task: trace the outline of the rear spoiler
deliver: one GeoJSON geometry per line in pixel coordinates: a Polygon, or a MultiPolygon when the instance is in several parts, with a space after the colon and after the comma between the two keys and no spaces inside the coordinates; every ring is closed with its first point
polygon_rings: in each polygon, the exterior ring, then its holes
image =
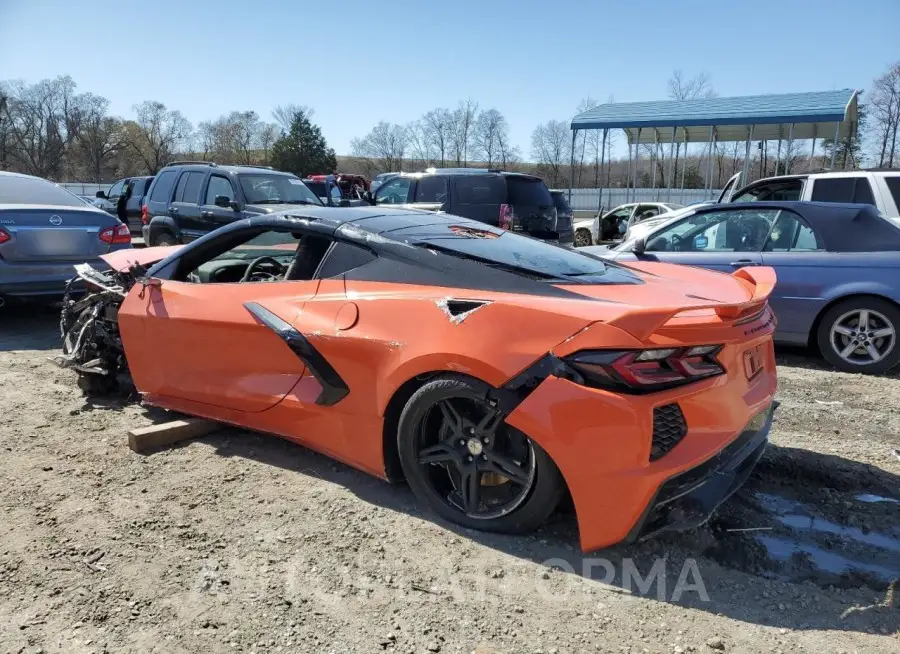
{"type": "Polygon", "coordinates": [[[748,300],[732,303],[712,303],[673,307],[659,307],[632,310],[610,320],[606,323],[629,333],[640,340],[644,340],[679,314],[705,310],[713,310],[719,318],[725,321],[734,321],[738,323],[751,320],[763,311],[776,283],[776,273],[772,267],[749,267],[739,269],[731,275],[752,294],[748,300]]]}

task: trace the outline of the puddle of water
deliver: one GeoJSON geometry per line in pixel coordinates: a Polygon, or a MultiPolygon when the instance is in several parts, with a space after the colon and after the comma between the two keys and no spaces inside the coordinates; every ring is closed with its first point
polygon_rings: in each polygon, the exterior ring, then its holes
{"type": "Polygon", "coordinates": [[[893,570],[883,566],[854,560],[850,558],[812,545],[804,544],[784,538],[762,535],[755,537],[766,549],[771,558],[778,561],[786,562],[795,554],[807,554],[815,566],[821,570],[837,575],[853,570],[869,573],[888,583],[900,576],[900,570],[893,570]]]}
{"type": "Polygon", "coordinates": [[[855,497],[856,500],[866,503],[889,503],[900,504],[900,500],[895,499],[871,494],[862,494],[855,497]]]}
{"type": "Polygon", "coordinates": [[[777,517],[780,522],[795,529],[818,531],[842,536],[849,539],[892,551],[900,552],[900,541],[887,535],[876,532],[865,533],[859,528],[843,526],[820,518],[805,515],[793,514],[788,514],[777,517]]]}

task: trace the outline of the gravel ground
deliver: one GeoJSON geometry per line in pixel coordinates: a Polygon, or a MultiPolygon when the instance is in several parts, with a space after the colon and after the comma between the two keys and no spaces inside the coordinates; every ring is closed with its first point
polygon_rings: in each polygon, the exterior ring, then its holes
{"type": "Polygon", "coordinates": [[[864,377],[831,372],[814,359],[792,352],[780,354],[779,407],[769,450],[749,483],[701,530],[586,555],[578,551],[574,518],[564,511],[532,537],[493,536],[454,528],[423,511],[405,486],[391,486],[288,442],[231,429],[143,457],[126,448],[126,430],[164,419],[166,415],[126,402],[87,402],[76,388],[74,374],[48,362],[58,345],[55,311],[30,307],[0,317],[0,652],[505,652],[900,652],[900,466],[900,376],[864,377]]]}

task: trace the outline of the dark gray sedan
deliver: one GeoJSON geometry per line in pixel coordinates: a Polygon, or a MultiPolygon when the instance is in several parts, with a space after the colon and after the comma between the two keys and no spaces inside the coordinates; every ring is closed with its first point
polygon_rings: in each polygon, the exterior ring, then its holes
{"type": "Polygon", "coordinates": [[[102,266],[98,256],[112,251],[132,247],[129,229],[114,216],[87,204],[77,196],[57,185],[39,178],[15,173],[0,172],[0,305],[9,297],[61,294],[68,279],[75,276],[73,265],[90,261],[102,266]]]}
{"type": "Polygon", "coordinates": [[[655,226],[646,236],[629,240],[612,249],[589,247],[580,251],[620,261],[654,261],[693,265],[730,273],[743,266],[765,265],[775,268],[778,282],[769,300],[778,321],[775,339],[780,343],[817,347],[824,357],[837,368],[852,372],[876,373],[887,371],[900,363],[900,228],[869,205],[803,202],[758,202],[703,206],[655,226]]]}

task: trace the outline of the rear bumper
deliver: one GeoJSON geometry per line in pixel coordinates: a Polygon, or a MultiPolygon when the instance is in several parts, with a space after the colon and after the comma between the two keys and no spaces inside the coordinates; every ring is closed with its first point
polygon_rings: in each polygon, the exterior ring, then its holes
{"type": "MultiPolygon", "coordinates": [[[[13,264],[0,260],[0,296],[23,296],[62,295],[65,290],[66,283],[76,275],[74,265],[81,262],[44,263],[38,262],[13,264]]],[[[100,259],[85,261],[98,270],[105,270],[109,267],[100,259]]]]}
{"type": "Polygon", "coordinates": [[[735,440],[704,463],[679,474],[662,484],[641,518],[632,529],[625,541],[633,542],[645,539],[665,531],[677,531],[697,528],[707,522],[715,510],[745,483],[766,448],[775,406],[771,405],[758,414],[748,423],[735,440]]]}
{"type": "Polygon", "coordinates": [[[771,408],[777,383],[771,333],[756,339],[727,345],[719,356],[728,373],[683,387],[641,395],[624,394],[585,386],[550,375],[508,414],[506,422],[526,434],[544,449],[562,472],[575,507],[582,550],[592,551],[624,541],[638,540],[663,530],[685,529],[701,525],[746,479],[763,450],[771,423],[771,408]],[[656,412],[676,403],[686,425],[680,439],[661,456],[653,457],[656,412]],[[744,351],[762,345],[765,363],[762,371],[748,379],[743,362],[744,351]]]}

